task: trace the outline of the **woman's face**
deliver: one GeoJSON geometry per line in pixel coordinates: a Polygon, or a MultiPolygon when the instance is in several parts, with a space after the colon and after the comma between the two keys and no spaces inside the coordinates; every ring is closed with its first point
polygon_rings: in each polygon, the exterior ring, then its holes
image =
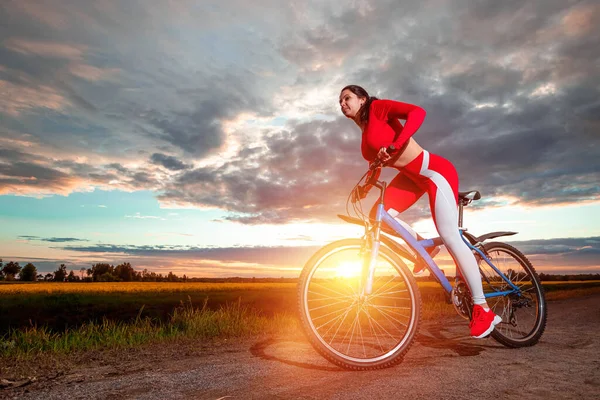
{"type": "Polygon", "coordinates": [[[358,96],[348,89],[344,89],[340,95],[339,100],[341,111],[346,117],[350,118],[354,118],[359,110],[366,100],[366,98],[359,98],[358,96]]]}

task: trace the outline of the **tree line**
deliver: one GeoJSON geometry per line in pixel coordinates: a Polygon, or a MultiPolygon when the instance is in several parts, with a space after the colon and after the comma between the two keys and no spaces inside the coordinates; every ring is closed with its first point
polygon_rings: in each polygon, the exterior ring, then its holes
{"type": "Polygon", "coordinates": [[[591,274],[552,274],[540,273],[539,276],[542,281],[581,281],[596,280],[600,280],[600,273],[591,274]]]}
{"type": "Polygon", "coordinates": [[[187,281],[188,277],[184,275],[180,277],[170,271],[166,276],[161,273],[149,272],[146,268],[142,271],[138,271],[133,268],[129,262],[122,263],[116,266],[106,263],[93,264],[91,268],[81,268],[76,272],[73,270],[67,271],[66,264],[61,264],[54,272],[44,274],[38,273],[37,268],[31,262],[22,267],[17,262],[11,261],[5,264],[0,260],[0,280],[11,281],[18,279],[22,281],[42,281],[65,282],[103,282],[136,281],[161,282],[170,282],[187,281]]]}
{"type": "MultiPolygon", "coordinates": [[[[72,270],[68,271],[65,264],[61,264],[54,272],[44,274],[38,273],[37,269],[31,262],[22,267],[16,262],[11,261],[5,264],[0,260],[0,281],[10,281],[18,279],[24,281],[84,282],[117,282],[121,281],[169,282],[191,281],[200,282],[240,282],[244,281],[261,282],[272,281],[277,278],[243,278],[239,277],[223,278],[191,278],[184,275],[180,277],[170,272],[165,275],[161,273],[150,272],[146,269],[139,271],[135,270],[128,261],[116,266],[106,263],[93,264],[91,268],[82,268],[76,272],[72,270]]],[[[540,273],[539,276],[542,281],[577,281],[600,280],[600,274],[552,274],[540,273]]],[[[278,278],[277,281],[296,281],[296,278],[278,278]]],[[[430,279],[428,277],[424,277],[420,280],[430,279]]]]}

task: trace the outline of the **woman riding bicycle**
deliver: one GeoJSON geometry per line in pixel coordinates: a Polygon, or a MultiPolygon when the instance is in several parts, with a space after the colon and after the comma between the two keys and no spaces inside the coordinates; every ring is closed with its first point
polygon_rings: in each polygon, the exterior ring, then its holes
{"type": "MultiPolygon", "coordinates": [[[[477,338],[485,338],[502,319],[491,311],[485,299],[477,261],[468,246],[463,241],[458,230],[458,176],[455,168],[448,160],[424,150],[412,137],[422,124],[426,114],[425,110],[415,105],[389,100],[382,100],[370,96],[361,86],[350,85],[343,88],[340,94],[339,101],[342,113],[356,123],[362,131],[362,155],[370,163],[378,159],[385,165],[399,170],[398,175],[390,182],[385,193],[384,207],[392,216],[396,216],[412,206],[424,193],[428,194],[432,216],[437,230],[446,247],[465,279],[472,293],[474,306],[472,319],[470,323],[471,336],[477,338]],[[388,154],[386,148],[392,144],[397,150],[395,154],[388,154]],[[405,120],[404,127],[398,120],[405,120]]],[[[368,177],[367,182],[377,179],[381,169],[374,169],[376,175],[368,177]]],[[[371,186],[366,185],[361,197],[365,197],[371,186]]],[[[375,207],[371,213],[373,219],[375,207]]]]}

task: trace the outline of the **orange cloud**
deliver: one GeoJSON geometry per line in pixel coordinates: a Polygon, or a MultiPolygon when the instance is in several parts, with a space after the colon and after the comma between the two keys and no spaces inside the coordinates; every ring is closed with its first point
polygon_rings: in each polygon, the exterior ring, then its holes
{"type": "Polygon", "coordinates": [[[14,84],[6,81],[0,80],[0,110],[9,115],[16,116],[27,110],[35,108],[45,108],[53,110],[61,110],[70,104],[69,100],[63,96],[54,88],[47,86],[41,86],[34,88],[14,84]]]}
{"type": "Polygon", "coordinates": [[[597,24],[600,17],[600,6],[586,5],[571,9],[561,20],[561,25],[564,32],[571,37],[580,37],[589,34],[592,30],[597,29],[597,24]]]}
{"type": "Polygon", "coordinates": [[[82,58],[83,54],[86,50],[87,46],[44,41],[38,41],[23,39],[12,38],[5,41],[5,46],[10,50],[24,54],[38,55],[39,56],[57,58],[65,58],[73,60],[78,60],[82,58]]]}
{"type": "Polygon", "coordinates": [[[91,65],[79,63],[69,65],[69,71],[74,75],[80,78],[85,79],[89,81],[94,81],[107,80],[113,78],[120,70],[116,68],[99,68],[91,65]]]}

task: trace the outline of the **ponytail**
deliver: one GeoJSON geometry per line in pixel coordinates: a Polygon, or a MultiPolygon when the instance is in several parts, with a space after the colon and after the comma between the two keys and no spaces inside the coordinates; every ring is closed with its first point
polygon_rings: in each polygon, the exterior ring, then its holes
{"type": "Polygon", "coordinates": [[[358,111],[360,119],[360,124],[364,124],[368,123],[370,111],[370,107],[371,103],[375,100],[378,100],[378,98],[373,96],[369,96],[367,100],[358,111]]]}

